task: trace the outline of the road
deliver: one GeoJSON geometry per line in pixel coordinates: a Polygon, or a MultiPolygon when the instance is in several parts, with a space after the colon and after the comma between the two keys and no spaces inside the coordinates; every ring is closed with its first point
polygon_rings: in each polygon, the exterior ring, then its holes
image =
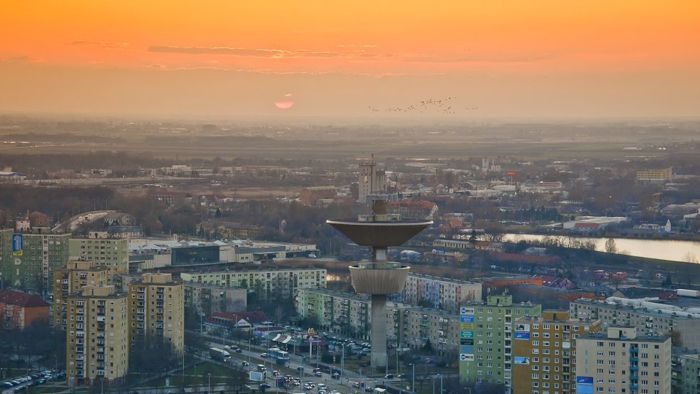
{"type": "MultiPolygon", "coordinates": [[[[238,367],[242,361],[248,361],[250,365],[247,370],[254,370],[257,364],[264,364],[268,370],[281,370],[282,375],[288,374],[296,377],[300,377],[302,381],[302,386],[289,389],[293,391],[303,391],[303,383],[310,382],[315,384],[322,383],[326,384],[330,390],[336,390],[344,394],[359,393],[360,389],[351,387],[351,382],[358,382],[370,387],[381,384],[409,393],[404,387],[399,387],[400,381],[392,381],[364,376],[350,370],[343,370],[340,380],[332,379],[329,374],[323,372],[321,377],[317,377],[312,374],[314,368],[318,365],[333,369],[339,369],[339,365],[331,365],[318,362],[304,363],[302,357],[290,354],[290,360],[287,367],[287,372],[267,358],[260,357],[261,352],[265,352],[263,348],[251,345],[247,342],[230,340],[208,335],[193,332],[209,342],[209,346],[223,348],[224,345],[237,345],[242,349],[241,353],[230,352],[234,360],[238,360],[238,367]],[[302,367],[304,372],[301,376],[296,372],[298,367],[302,367]]],[[[272,375],[268,373],[268,379],[267,383],[274,387],[272,375]]],[[[316,388],[312,392],[316,392],[316,388]]]]}

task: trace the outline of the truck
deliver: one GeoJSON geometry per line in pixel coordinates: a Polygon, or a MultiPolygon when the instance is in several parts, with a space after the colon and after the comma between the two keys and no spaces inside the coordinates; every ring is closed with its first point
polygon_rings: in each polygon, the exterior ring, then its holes
{"type": "Polygon", "coordinates": [[[209,349],[209,354],[211,358],[211,359],[222,362],[227,362],[229,361],[231,357],[230,353],[225,350],[219,348],[213,347],[209,349]]]}

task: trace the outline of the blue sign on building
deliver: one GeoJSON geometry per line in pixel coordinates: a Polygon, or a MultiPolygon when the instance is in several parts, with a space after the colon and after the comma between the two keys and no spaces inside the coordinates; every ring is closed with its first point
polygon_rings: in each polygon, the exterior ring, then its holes
{"type": "Polygon", "coordinates": [[[12,250],[14,255],[17,256],[21,256],[23,252],[23,235],[21,234],[13,234],[12,239],[12,250]]]}
{"type": "Polygon", "coordinates": [[[472,315],[461,315],[460,317],[460,321],[463,323],[473,323],[474,321],[474,316],[472,315]]]}
{"type": "Polygon", "coordinates": [[[576,394],[593,394],[593,377],[581,376],[576,376],[576,394]]]}
{"type": "Polygon", "coordinates": [[[467,354],[472,354],[473,352],[473,346],[463,345],[464,346],[460,346],[460,353],[467,354]]]}
{"type": "Polygon", "coordinates": [[[519,340],[529,340],[530,338],[530,333],[528,332],[515,331],[514,339],[519,340]]]}

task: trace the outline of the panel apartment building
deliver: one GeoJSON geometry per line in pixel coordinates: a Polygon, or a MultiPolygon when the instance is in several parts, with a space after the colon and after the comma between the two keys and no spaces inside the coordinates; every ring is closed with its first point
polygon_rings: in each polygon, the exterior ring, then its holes
{"type": "Polygon", "coordinates": [[[83,385],[117,381],[126,375],[128,368],[129,349],[128,342],[128,315],[127,298],[125,294],[117,293],[114,286],[85,286],[80,293],[68,297],[67,305],[66,378],[69,385],[83,385]]]}
{"type": "Polygon", "coordinates": [[[151,340],[163,340],[169,342],[175,352],[180,353],[184,350],[184,287],[181,281],[173,279],[172,274],[166,273],[155,274],[145,273],[140,280],[129,283],[128,287],[129,325],[129,340],[132,346],[151,340]]]}
{"type": "MultiPolygon", "coordinates": [[[[390,302],[386,306],[387,320],[387,341],[399,348],[421,348],[429,344],[437,354],[456,354],[458,347],[460,325],[458,315],[435,309],[422,308],[390,302]]],[[[335,291],[324,289],[300,289],[297,301],[297,310],[300,316],[312,320],[319,328],[345,336],[363,340],[370,340],[371,311],[369,297],[352,293],[335,291]]]]}
{"type": "Polygon", "coordinates": [[[93,261],[69,261],[65,267],[57,269],[54,273],[52,293],[53,295],[52,320],[52,325],[66,330],[66,321],[67,301],[69,296],[81,293],[82,289],[87,286],[99,287],[111,284],[112,273],[108,269],[99,267],[93,261]]]}
{"type": "Polygon", "coordinates": [[[95,262],[100,267],[104,267],[110,269],[116,274],[125,274],[129,272],[129,252],[127,239],[113,238],[71,238],[69,241],[69,253],[71,259],[81,259],[95,262]]]}
{"type": "Polygon", "coordinates": [[[591,334],[577,338],[576,371],[576,385],[577,393],[656,394],[666,394],[671,393],[671,341],[669,337],[651,336],[638,336],[635,327],[608,327],[606,334],[591,334]]]}
{"type": "Polygon", "coordinates": [[[218,286],[244,288],[256,293],[263,299],[277,299],[281,297],[291,298],[296,297],[299,289],[312,288],[326,288],[326,269],[308,268],[299,269],[269,269],[188,273],[181,273],[180,278],[186,282],[206,283],[218,286]]]}
{"type": "Polygon", "coordinates": [[[476,302],[480,302],[482,298],[482,284],[480,283],[458,280],[447,278],[416,274],[409,274],[402,294],[402,302],[407,304],[428,306],[454,313],[458,312],[460,306],[470,304],[476,302]]]}
{"type": "Polygon", "coordinates": [[[3,285],[38,292],[45,295],[51,289],[54,270],[65,266],[69,258],[68,246],[70,234],[36,233],[22,233],[23,244],[21,250],[13,251],[12,244],[12,238],[14,233],[13,229],[5,229],[0,232],[0,280],[3,285]]]}
{"type": "Polygon", "coordinates": [[[576,375],[575,371],[576,341],[579,336],[600,331],[600,321],[582,321],[569,319],[569,311],[543,311],[542,317],[526,317],[516,320],[513,341],[513,394],[575,394],[576,375]]]}
{"type": "Polygon", "coordinates": [[[511,389],[513,360],[513,340],[514,324],[517,319],[527,316],[537,317],[541,316],[542,310],[541,305],[526,303],[513,303],[511,294],[488,296],[485,304],[477,304],[460,308],[460,327],[459,372],[460,382],[488,382],[502,384],[511,389]]]}
{"type": "Polygon", "coordinates": [[[640,335],[653,336],[670,336],[672,331],[678,334],[679,343],[673,344],[693,351],[700,351],[700,315],[696,312],[689,312],[675,306],[640,300],[627,299],[611,297],[604,302],[584,299],[580,299],[570,303],[569,309],[571,317],[579,319],[601,320],[604,326],[620,326],[635,327],[640,335]]]}

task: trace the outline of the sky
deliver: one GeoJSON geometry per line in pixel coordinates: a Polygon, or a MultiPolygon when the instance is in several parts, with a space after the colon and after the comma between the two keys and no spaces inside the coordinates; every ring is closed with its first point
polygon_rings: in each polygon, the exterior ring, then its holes
{"type": "Polygon", "coordinates": [[[308,0],[92,1],[3,1],[0,23],[0,112],[131,115],[207,118],[311,116],[473,119],[487,118],[626,117],[683,117],[700,115],[700,0],[603,0],[571,1],[553,0],[365,1],[308,0]]]}

